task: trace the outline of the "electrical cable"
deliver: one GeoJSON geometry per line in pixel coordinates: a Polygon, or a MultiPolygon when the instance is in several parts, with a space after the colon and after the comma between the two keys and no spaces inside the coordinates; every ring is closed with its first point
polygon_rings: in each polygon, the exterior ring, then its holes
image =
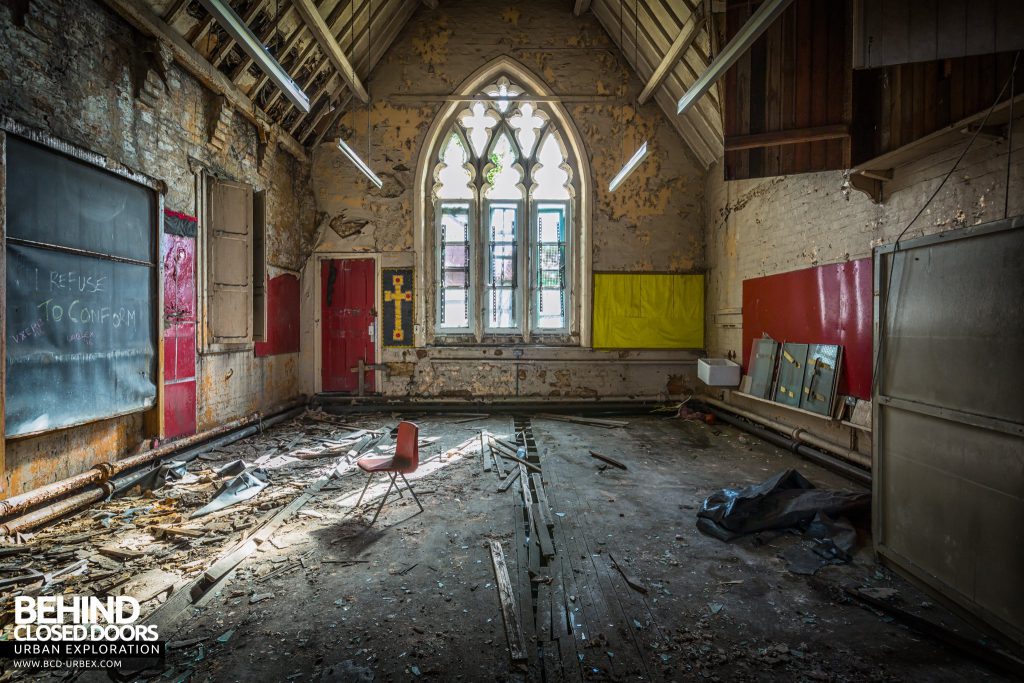
{"type": "MultiPolygon", "coordinates": [[[[367,75],[372,68],[371,58],[372,46],[372,22],[373,18],[372,9],[372,0],[368,0],[367,5],[368,16],[367,21],[367,60],[368,64],[367,75]]],[[[372,146],[371,141],[371,103],[368,95],[366,104],[367,108],[367,164],[370,164],[372,146]]],[[[353,72],[355,75],[355,62],[356,64],[355,46],[352,47],[352,54],[353,72]]]]}
{"type": "Polygon", "coordinates": [[[900,242],[913,225],[920,217],[935,198],[958,167],[977,139],[980,133],[985,127],[991,115],[1013,80],[1014,74],[1012,73],[989,108],[981,122],[974,131],[971,137],[953,165],[917,212],[899,234],[894,243],[894,247],[890,256],[887,276],[885,297],[880,303],[878,323],[880,327],[879,344],[875,350],[872,377],[872,396],[877,389],[882,340],[885,335],[888,310],[888,304],[892,290],[892,276],[897,255],[900,251],[900,242]]]}
{"type": "Polygon", "coordinates": [[[1010,77],[1009,114],[1007,129],[1008,144],[1007,153],[1007,159],[1004,188],[1004,219],[1008,218],[1008,207],[1010,188],[1010,182],[1011,164],[1013,149],[1014,107],[1015,89],[1015,76],[1020,55],[1020,50],[1015,55],[1010,77]]]}

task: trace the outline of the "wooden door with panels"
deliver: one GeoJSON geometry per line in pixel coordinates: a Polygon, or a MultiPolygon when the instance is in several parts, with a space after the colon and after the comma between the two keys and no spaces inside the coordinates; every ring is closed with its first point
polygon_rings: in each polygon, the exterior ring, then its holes
{"type": "MultiPolygon", "coordinates": [[[[356,393],[360,390],[359,365],[361,360],[365,368],[376,364],[376,300],[375,279],[376,269],[374,259],[329,259],[321,261],[321,344],[322,392],[356,393]]],[[[375,375],[373,369],[365,369],[362,385],[364,393],[375,392],[375,375]]]]}

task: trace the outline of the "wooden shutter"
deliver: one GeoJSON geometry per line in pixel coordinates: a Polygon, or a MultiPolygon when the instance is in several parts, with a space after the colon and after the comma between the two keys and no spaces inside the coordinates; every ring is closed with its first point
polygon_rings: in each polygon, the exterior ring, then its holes
{"type": "Polygon", "coordinates": [[[251,188],[244,184],[211,178],[208,182],[207,261],[208,295],[207,325],[212,343],[236,343],[251,341],[253,300],[253,196],[251,188]]]}
{"type": "Polygon", "coordinates": [[[267,329],[267,304],[266,233],[266,191],[257,191],[254,195],[253,252],[253,341],[266,341],[267,329]]]}

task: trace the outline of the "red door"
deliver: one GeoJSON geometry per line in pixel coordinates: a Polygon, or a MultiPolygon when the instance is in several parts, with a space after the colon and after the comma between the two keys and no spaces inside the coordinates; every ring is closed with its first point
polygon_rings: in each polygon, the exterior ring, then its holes
{"type": "MultiPolygon", "coordinates": [[[[375,264],[373,259],[323,260],[321,273],[322,293],[322,391],[356,393],[358,389],[358,363],[361,358],[367,366],[375,362],[375,264]]],[[[364,392],[374,392],[374,372],[367,370],[364,377],[364,392]]]]}

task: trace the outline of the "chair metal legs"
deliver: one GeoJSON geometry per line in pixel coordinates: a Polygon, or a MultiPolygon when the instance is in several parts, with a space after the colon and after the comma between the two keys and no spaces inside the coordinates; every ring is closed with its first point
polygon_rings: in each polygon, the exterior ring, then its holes
{"type": "MultiPolygon", "coordinates": [[[[375,522],[393,488],[397,490],[400,496],[402,496],[400,485],[396,479],[400,476],[406,488],[410,491],[421,513],[424,509],[411,485],[402,473],[388,472],[390,482],[387,490],[381,500],[370,523],[371,527],[375,522]]],[[[359,507],[372,478],[373,473],[371,473],[355,507],[359,507]]]]}
{"type": "Polygon", "coordinates": [[[367,481],[361,494],[357,502],[355,507],[359,507],[372,479],[374,473],[370,471],[367,481]]]}
{"type": "Polygon", "coordinates": [[[413,489],[403,474],[400,475],[406,486],[412,495],[421,512],[425,511],[424,510],[417,497],[413,489]]]}

